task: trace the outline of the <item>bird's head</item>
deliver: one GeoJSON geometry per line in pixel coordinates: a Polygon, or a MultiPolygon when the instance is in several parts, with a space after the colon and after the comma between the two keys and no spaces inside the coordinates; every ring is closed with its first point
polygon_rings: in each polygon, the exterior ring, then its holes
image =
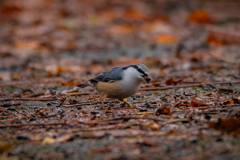
{"type": "Polygon", "coordinates": [[[143,81],[146,81],[148,83],[150,82],[152,78],[150,76],[150,71],[147,66],[144,65],[144,64],[138,63],[134,63],[136,64],[132,64],[128,66],[132,68],[131,73],[128,73],[132,75],[130,76],[133,76],[143,81]]]}

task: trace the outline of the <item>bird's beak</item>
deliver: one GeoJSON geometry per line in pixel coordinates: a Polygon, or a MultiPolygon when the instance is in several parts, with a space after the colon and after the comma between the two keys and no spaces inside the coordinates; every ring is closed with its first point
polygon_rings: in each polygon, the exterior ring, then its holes
{"type": "Polygon", "coordinates": [[[148,84],[150,82],[152,78],[149,76],[144,76],[143,78],[145,79],[148,84]]]}

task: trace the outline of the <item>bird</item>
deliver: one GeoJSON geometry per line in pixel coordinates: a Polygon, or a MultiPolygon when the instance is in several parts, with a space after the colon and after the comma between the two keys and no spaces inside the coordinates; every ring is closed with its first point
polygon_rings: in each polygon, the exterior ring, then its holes
{"type": "Polygon", "coordinates": [[[130,108],[132,108],[132,105],[127,102],[127,97],[129,97],[135,94],[140,88],[142,83],[145,81],[148,83],[150,82],[152,78],[150,76],[150,71],[146,65],[139,63],[133,63],[135,64],[131,64],[123,66],[117,66],[110,69],[106,71],[87,81],[77,85],[77,87],[84,88],[88,86],[92,87],[98,92],[100,99],[102,108],[105,109],[104,100],[106,98],[118,99],[118,100],[122,101],[124,106],[125,104],[130,108]]]}

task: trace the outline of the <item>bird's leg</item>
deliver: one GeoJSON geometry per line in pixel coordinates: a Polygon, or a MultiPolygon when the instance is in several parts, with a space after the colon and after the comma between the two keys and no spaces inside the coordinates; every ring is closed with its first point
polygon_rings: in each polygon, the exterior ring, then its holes
{"type": "Polygon", "coordinates": [[[122,106],[124,106],[124,104],[127,104],[129,108],[133,108],[133,106],[127,102],[127,98],[124,98],[122,101],[124,102],[122,106]]]}
{"type": "Polygon", "coordinates": [[[104,97],[101,97],[100,95],[101,107],[103,110],[106,110],[106,108],[104,104],[104,97]]]}

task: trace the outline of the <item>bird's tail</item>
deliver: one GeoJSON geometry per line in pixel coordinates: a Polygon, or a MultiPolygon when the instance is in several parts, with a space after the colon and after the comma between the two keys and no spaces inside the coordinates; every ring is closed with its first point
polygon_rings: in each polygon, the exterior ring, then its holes
{"type": "Polygon", "coordinates": [[[90,81],[86,81],[86,82],[81,83],[77,85],[77,86],[81,88],[85,88],[85,87],[89,86],[93,87],[93,85],[90,81]]]}

